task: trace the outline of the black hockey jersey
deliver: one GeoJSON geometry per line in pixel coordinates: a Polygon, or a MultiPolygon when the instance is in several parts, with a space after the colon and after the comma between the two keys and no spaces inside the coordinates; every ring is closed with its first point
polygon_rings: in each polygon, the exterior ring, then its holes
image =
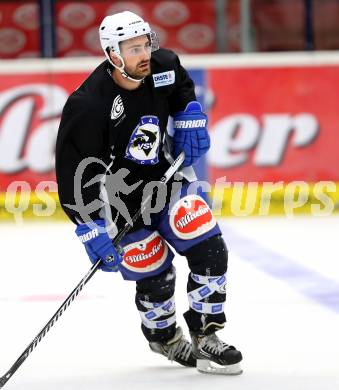
{"type": "MultiPolygon", "coordinates": [[[[121,88],[113,81],[111,74],[113,67],[106,61],[99,65],[78,89],[70,95],[63,109],[56,145],[56,172],[60,202],[67,215],[75,222],[84,220],[83,213],[94,220],[103,217],[100,206],[102,183],[99,179],[108,169],[112,174],[122,168],[126,168],[124,181],[132,188],[135,183],[142,181],[132,192],[124,191],[117,195],[124,201],[132,215],[140,206],[144,186],[148,181],[158,181],[169,165],[164,155],[163,147],[169,115],[184,109],[189,101],[196,100],[193,83],[174,52],[164,49],[160,49],[151,56],[151,75],[147,76],[138,88],[132,91],[121,88]]],[[[114,219],[115,210],[111,210],[114,219]]]]}

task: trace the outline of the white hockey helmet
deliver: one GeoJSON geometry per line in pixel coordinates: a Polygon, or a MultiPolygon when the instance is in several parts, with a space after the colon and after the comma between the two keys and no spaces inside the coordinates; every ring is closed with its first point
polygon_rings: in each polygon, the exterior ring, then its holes
{"type": "Polygon", "coordinates": [[[160,47],[154,31],[152,31],[148,23],[144,21],[141,17],[134,13],[129,11],[125,11],[105,17],[102,22],[99,28],[100,43],[105,54],[109,61],[112,63],[111,59],[109,55],[110,49],[121,58],[119,43],[132,38],[144,35],[148,35],[151,43],[151,51],[155,51],[160,47]]]}

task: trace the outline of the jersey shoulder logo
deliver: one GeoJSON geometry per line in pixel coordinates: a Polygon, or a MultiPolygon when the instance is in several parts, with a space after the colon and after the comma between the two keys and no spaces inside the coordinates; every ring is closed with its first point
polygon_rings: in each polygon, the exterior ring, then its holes
{"type": "Polygon", "coordinates": [[[142,116],[139,123],[133,132],[127,145],[125,157],[139,164],[143,164],[147,165],[152,164],[157,164],[159,161],[158,156],[160,141],[160,136],[159,119],[155,116],[142,116]]]}
{"type": "Polygon", "coordinates": [[[124,112],[124,108],[121,96],[119,95],[114,99],[111,111],[111,119],[115,120],[119,118],[123,113],[124,112]]]}
{"type": "Polygon", "coordinates": [[[164,86],[174,84],[175,80],[175,74],[174,70],[170,70],[165,72],[153,74],[152,77],[153,77],[154,85],[155,88],[164,86]]]}

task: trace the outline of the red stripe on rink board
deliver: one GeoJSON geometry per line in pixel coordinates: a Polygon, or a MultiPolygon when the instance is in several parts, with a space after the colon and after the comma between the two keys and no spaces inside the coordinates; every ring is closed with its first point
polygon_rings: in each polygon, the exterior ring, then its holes
{"type": "MultiPolygon", "coordinates": [[[[18,302],[50,302],[59,301],[59,302],[63,301],[68,297],[67,295],[57,294],[39,294],[35,295],[31,295],[14,297],[0,297],[0,302],[2,301],[13,302],[13,301],[18,302]]],[[[105,297],[101,296],[81,296],[76,298],[78,299],[76,300],[91,300],[102,299],[105,297]]]]}

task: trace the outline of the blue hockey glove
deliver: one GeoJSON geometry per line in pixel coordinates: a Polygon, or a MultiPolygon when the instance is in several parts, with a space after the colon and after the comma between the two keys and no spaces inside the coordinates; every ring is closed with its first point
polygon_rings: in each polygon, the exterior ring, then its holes
{"type": "Polygon", "coordinates": [[[208,118],[202,111],[200,103],[196,101],[191,101],[186,107],[185,111],[181,111],[175,114],[173,118],[174,138],[173,136],[174,150],[174,155],[175,159],[183,150],[185,153],[185,159],[182,166],[186,167],[191,165],[207,152],[210,146],[210,138],[207,129],[208,118]]]}
{"type": "Polygon", "coordinates": [[[94,264],[100,259],[102,260],[102,264],[100,265],[100,269],[106,272],[114,272],[118,271],[119,264],[123,261],[121,254],[113,245],[112,241],[106,231],[104,220],[96,220],[94,223],[78,225],[75,231],[81,241],[84,245],[87,253],[91,262],[94,264]]]}

